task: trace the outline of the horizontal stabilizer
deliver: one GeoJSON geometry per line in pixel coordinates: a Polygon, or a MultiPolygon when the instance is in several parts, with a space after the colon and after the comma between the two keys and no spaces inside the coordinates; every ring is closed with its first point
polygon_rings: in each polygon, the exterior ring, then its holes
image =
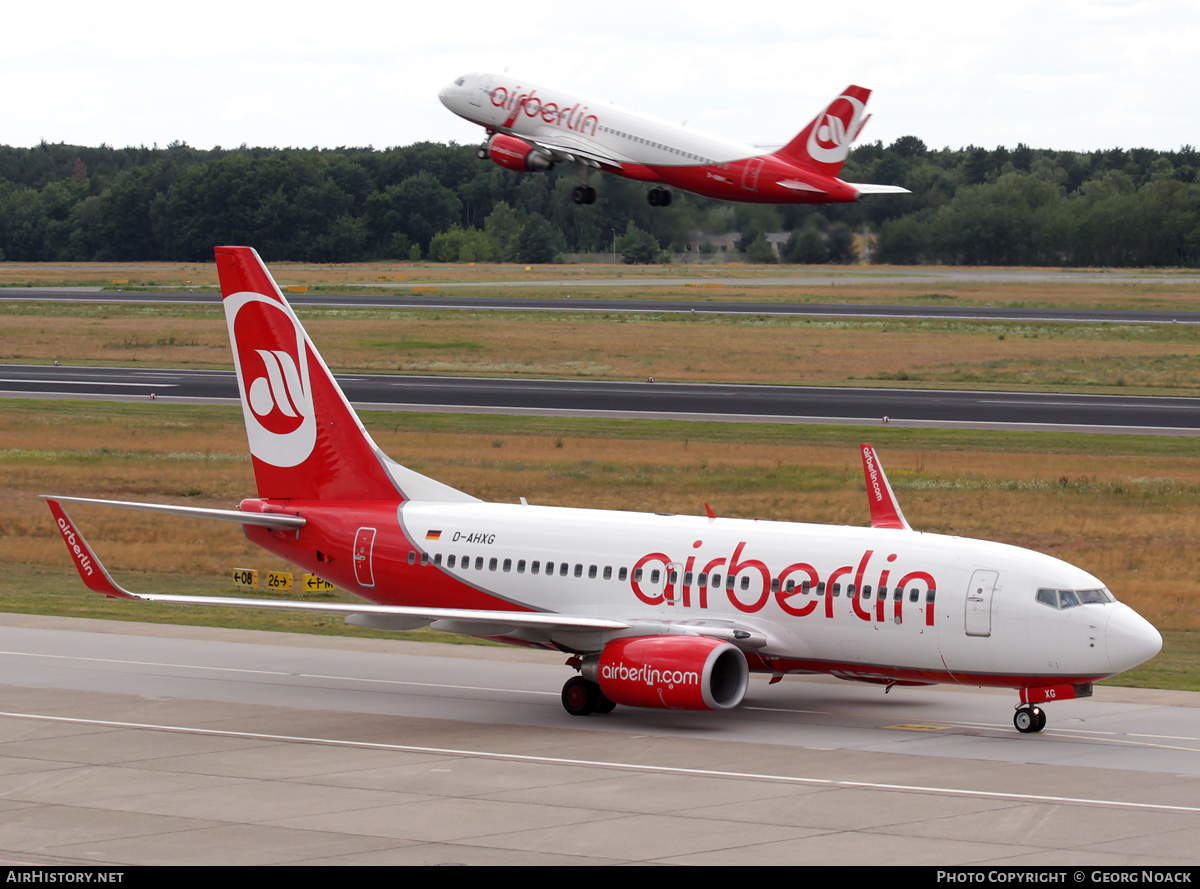
{"type": "Polygon", "coordinates": [[[171,505],[51,495],[40,495],[49,502],[62,501],[83,503],[161,513],[186,517],[232,522],[244,525],[252,525],[281,530],[295,530],[305,526],[306,520],[300,516],[271,513],[250,513],[237,510],[229,510],[171,505]]]}
{"type": "Polygon", "coordinates": [[[910,190],[899,186],[874,184],[854,183],[845,183],[850,187],[856,190],[860,195],[865,194],[911,194],[910,190]]]}

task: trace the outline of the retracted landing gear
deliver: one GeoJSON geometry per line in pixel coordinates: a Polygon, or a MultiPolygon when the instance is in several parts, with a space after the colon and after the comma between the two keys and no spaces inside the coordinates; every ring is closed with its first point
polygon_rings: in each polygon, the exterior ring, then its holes
{"type": "Polygon", "coordinates": [[[655,187],[650,190],[647,195],[647,199],[650,206],[658,206],[665,207],[670,205],[672,198],[671,192],[667,189],[659,187],[655,187]]]}
{"type": "Polygon", "coordinates": [[[563,687],[561,697],[564,708],[572,715],[579,716],[585,716],[594,713],[602,714],[611,712],[617,706],[605,696],[597,684],[577,676],[568,680],[563,687]]]}
{"type": "Polygon", "coordinates": [[[586,185],[581,185],[575,187],[572,191],[572,199],[575,204],[584,205],[589,205],[595,203],[596,197],[596,192],[593,187],[586,185]]]}
{"type": "Polygon", "coordinates": [[[1017,707],[1013,720],[1015,728],[1022,733],[1034,733],[1042,731],[1048,722],[1045,712],[1039,707],[1032,705],[1024,704],[1017,707]]]}

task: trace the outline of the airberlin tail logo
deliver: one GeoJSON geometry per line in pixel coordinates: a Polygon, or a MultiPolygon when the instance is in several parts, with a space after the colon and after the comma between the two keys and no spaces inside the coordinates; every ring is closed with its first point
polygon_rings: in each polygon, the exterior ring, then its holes
{"type": "Polygon", "coordinates": [[[844,94],[831,103],[812,128],[807,143],[807,151],[814,160],[823,163],[841,163],[846,159],[850,146],[864,122],[865,103],[857,98],[844,94]]]}
{"type": "Polygon", "coordinates": [[[243,292],[226,297],[225,305],[251,453],[258,459],[277,467],[292,467],[303,463],[312,452],[316,439],[316,426],[310,381],[306,338],[297,318],[280,303],[262,294],[243,292]]]}

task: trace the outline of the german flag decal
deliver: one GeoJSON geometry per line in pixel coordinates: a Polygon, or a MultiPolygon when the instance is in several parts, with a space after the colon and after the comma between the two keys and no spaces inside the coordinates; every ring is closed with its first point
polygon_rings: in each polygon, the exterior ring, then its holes
{"type": "Polygon", "coordinates": [[[441,534],[441,530],[428,530],[425,539],[435,541],[439,539],[441,534]]]}

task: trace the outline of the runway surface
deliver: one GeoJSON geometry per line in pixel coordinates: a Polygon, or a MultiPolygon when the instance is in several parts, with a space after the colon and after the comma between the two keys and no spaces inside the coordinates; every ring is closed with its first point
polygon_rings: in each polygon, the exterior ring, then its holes
{"type": "Polygon", "coordinates": [[[957,864],[1196,865],[1200,844],[1200,695],[1099,688],[1095,699],[1054,704],[1042,735],[1020,736],[1010,725],[1016,695],[941,689],[883,689],[828,680],[753,681],[746,706],[725,715],[618,709],[605,717],[570,718],[558,702],[559,687],[571,673],[560,654],[0,614],[0,859],[36,863],[400,863],[957,864]]]}
{"type": "MultiPolygon", "coordinates": [[[[341,374],[337,380],[357,408],[515,413],[570,416],[634,417],[781,422],[880,424],[884,416],[897,425],[961,428],[986,428],[1196,435],[1200,429],[1200,400],[1187,398],[1071,395],[941,390],[844,388],[436,377],[392,375],[341,374]]],[[[167,403],[238,403],[236,381],[232,371],[0,365],[0,397],[62,397],[133,401],[153,399],[167,403]]]]}
{"type": "MultiPolygon", "coordinates": [[[[288,293],[288,301],[296,306],[325,306],[371,308],[413,308],[484,311],[551,311],[652,314],[705,314],[831,318],[943,320],[1050,323],[1200,324],[1200,312],[983,306],[866,304],[853,303],[724,301],[714,297],[707,299],[606,299],[576,295],[569,297],[462,296],[462,291],[484,288],[509,289],[513,287],[580,287],[582,292],[595,287],[657,287],[697,285],[696,279],[631,279],[603,280],[575,280],[430,284],[438,292],[407,295],[393,292],[397,288],[411,289],[412,284],[381,286],[378,293],[358,293],[343,296],[311,293],[288,293]]],[[[0,301],[159,304],[216,304],[219,294],[181,291],[102,291],[98,288],[0,288],[0,301]]],[[[723,279],[722,286],[823,286],[848,282],[844,279],[786,279],[723,279]]],[[[1200,277],[1164,276],[1154,280],[1200,282],[1200,277]]],[[[1109,276],[1094,278],[1107,283],[1127,282],[1132,276],[1109,276]]],[[[903,278],[900,282],[915,283],[924,279],[903,278]]]]}

